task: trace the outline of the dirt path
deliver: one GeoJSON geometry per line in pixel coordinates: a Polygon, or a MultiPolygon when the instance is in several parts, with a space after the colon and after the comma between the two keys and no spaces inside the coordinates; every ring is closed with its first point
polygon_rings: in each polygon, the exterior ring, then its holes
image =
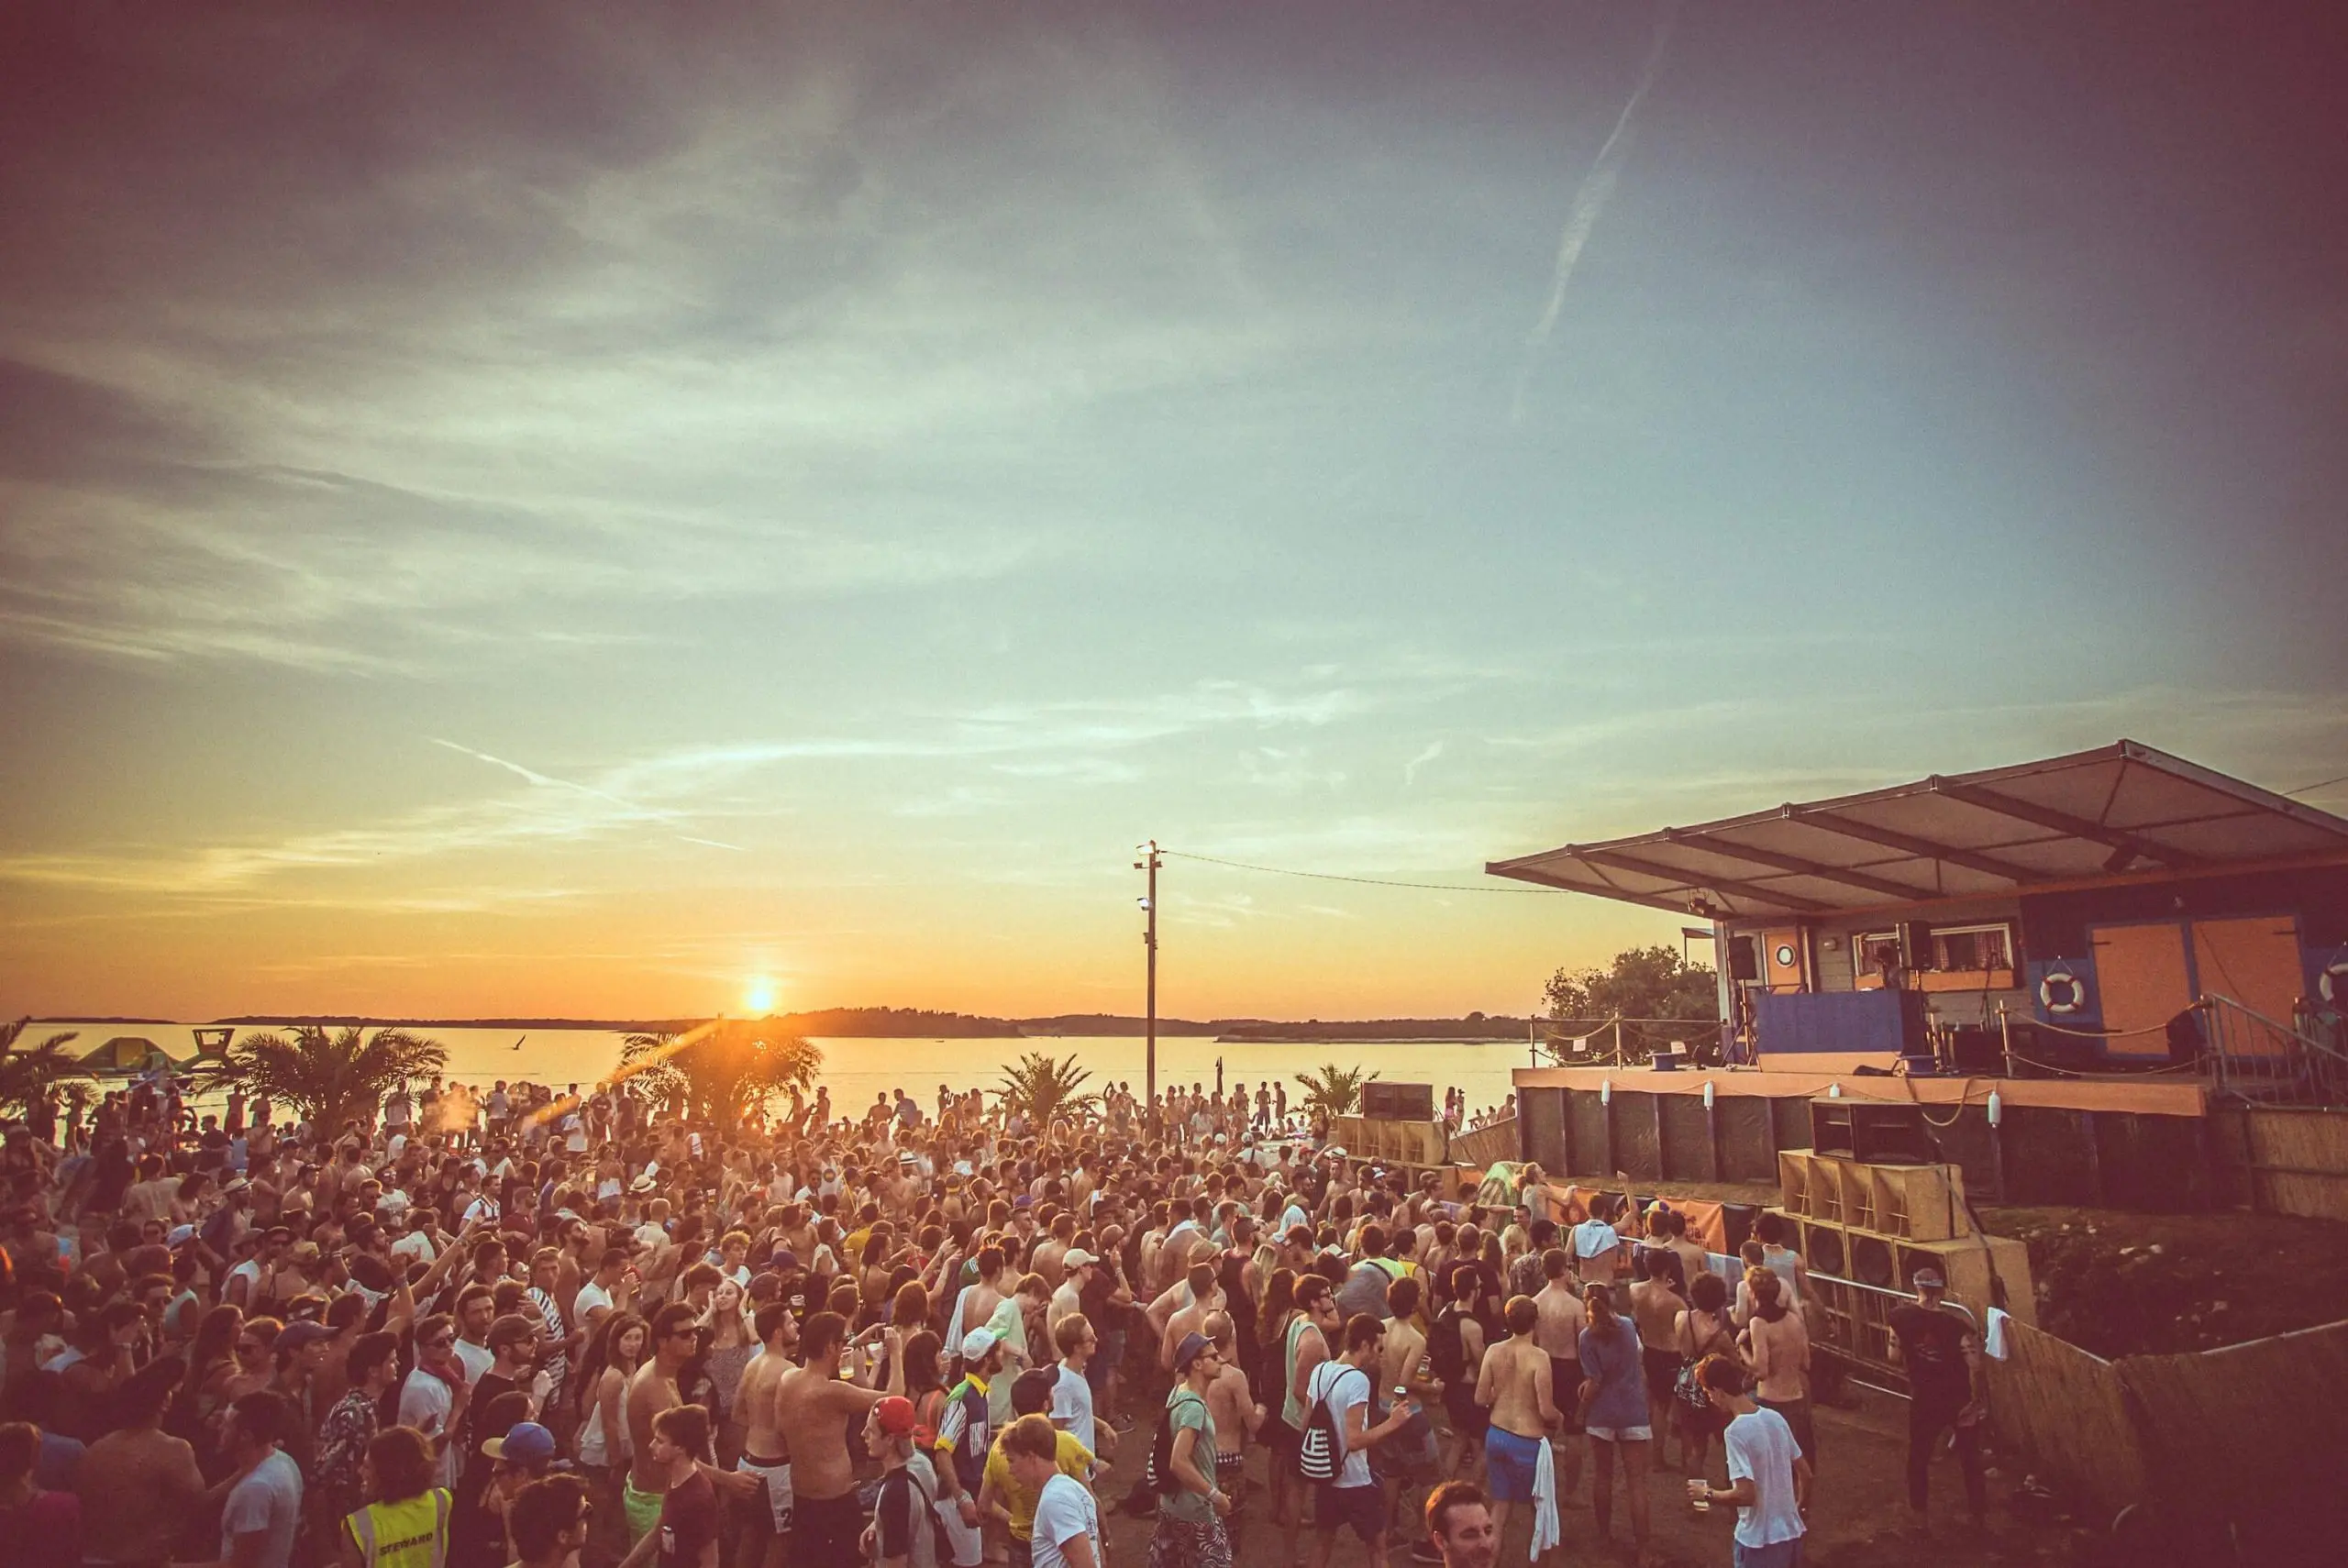
{"type": "MultiPolygon", "coordinates": [[[[1965,1521],[1961,1474],[1953,1456],[1942,1455],[1933,1472],[1935,1532],[1929,1540],[1912,1537],[1905,1497],[1906,1405],[1898,1399],[1866,1391],[1855,1409],[1820,1409],[1817,1419],[1822,1463],[1805,1560],[1807,1568],[1881,1568],[1928,1563],[1945,1568],[2075,1562],[2077,1534],[2067,1527],[2021,1525],[2007,1513],[2003,1500],[2019,1477],[1991,1474],[1990,1533],[1977,1536],[1965,1521]]],[[[1680,1474],[1667,1470],[1649,1477],[1653,1561],[1672,1568],[1728,1564],[1734,1510],[1719,1508],[1700,1516],[1686,1503],[1680,1474]]],[[[1553,1568],[1631,1562],[1628,1518],[1618,1475],[1612,1546],[1598,1536],[1589,1505],[1590,1466],[1585,1463],[1581,1486],[1563,1511],[1564,1543],[1548,1561],[1553,1568]]],[[[1262,1453],[1251,1450],[1248,1465],[1250,1489],[1234,1556],[1240,1568],[1279,1568],[1280,1532],[1270,1523],[1262,1453]]],[[[1105,1512],[1135,1484],[1151,1431],[1144,1422],[1126,1438],[1113,1478],[1099,1488],[1105,1512]]],[[[1146,1562],[1151,1526],[1119,1513],[1109,1526],[1112,1563],[1133,1568],[1146,1562]]],[[[1519,1510],[1503,1550],[1502,1567],[1524,1562],[1525,1510],[1519,1510]]],[[[1338,1540],[1332,1568],[1357,1568],[1364,1560],[1359,1541],[1346,1534],[1338,1540]]],[[[1407,1544],[1398,1539],[1390,1552],[1390,1568],[1409,1568],[1407,1544]]],[[[1711,1453],[1711,1480],[1727,1484],[1718,1444],[1711,1453]]],[[[1310,1532],[1300,1539],[1299,1558],[1310,1551],[1310,1532]]]]}

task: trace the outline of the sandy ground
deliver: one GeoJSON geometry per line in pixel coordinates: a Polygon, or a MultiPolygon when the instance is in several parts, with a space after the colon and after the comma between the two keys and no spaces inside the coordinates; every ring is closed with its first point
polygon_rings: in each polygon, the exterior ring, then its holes
{"type": "MultiPolygon", "coordinates": [[[[1906,1406],[1895,1397],[1862,1391],[1858,1407],[1816,1412],[1822,1466],[1804,1560],[1810,1568],[1884,1568],[1905,1564],[1972,1565],[2073,1562],[2092,1560],[2094,1549],[2083,1533],[2067,1524],[2021,1524],[2008,1513],[2004,1499],[2019,1479],[1991,1461],[1989,1529],[1977,1533],[1966,1522],[1961,1474],[1953,1455],[1942,1454],[1933,1471],[1934,1529],[1929,1539],[1914,1535],[1905,1499],[1906,1406]]],[[[1666,1565],[1728,1564],[1734,1511],[1722,1507],[1698,1515],[1685,1499],[1682,1477],[1673,1470],[1650,1476],[1651,1562],[1666,1565]]],[[[1599,1536],[1589,1505],[1592,1466],[1585,1462],[1580,1485],[1563,1511],[1564,1544],[1547,1559],[1550,1568],[1632,1562],[1623,1481],[1618,1474],[1611,1543],[1599,1536]]],[[[1240,1568],[1282,1568],[1280,1531],[1270,1523],[1262,1452],[1251,1450],[1247,1467],[1251,1485],[1234,1555],[1240,1568]]],[[[1150,1427],[1140,1422],[1124,1441],[1112,1478],[1099,1488],[1105,1514],[1133,1488],[1146,1457],[1150,1427]]],[[[1136,1568],[1146,1560],[1151,1524],[1119,1513],[1109,1525],[1113,1563],[1136,1568]]],[[[1529,1519],[1521,1508],[1509,1527],[1501,1564],[1523,1564],[1529,1519]]],[[[1335,1568],[1357,1568],[1367,1554],[1357,1539],[1344,1533],[1331,1560],[1335,1568]]],[[[1404,1568],[1412,1561],[1399,1533],[1388,1554],[1393,1568],[1404,1568]]],[[[1718,1444],[1711,1454],[1711,1479],[1727,1484],[1718,1444]]],[[[1312,1535],[1301,1535],[1297,1557],[1308,1560],[1312,1535]]]]}

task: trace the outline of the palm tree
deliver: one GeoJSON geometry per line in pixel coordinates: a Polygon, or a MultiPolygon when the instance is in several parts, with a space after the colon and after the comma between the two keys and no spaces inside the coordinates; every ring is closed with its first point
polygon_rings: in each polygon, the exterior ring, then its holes
{"type": "Polygon", "coordinates": [[[1006,1066],[1000,1086],[993,1091],[1007,1112],[1015,1109],[1024,1115],[1030,1127],[1038,1131],[1049,1127],[1056,1118],[1067,1113],[1081,1117],[1099,1097],[1081,1091],[1080,1086],[1091,1077],[1090,1070],[1079,1067],[1073,1053],[1062,1063],[1040,1052],[1024,1054],[1016,1064],[1006,1066]]]}
{"type": "Polygon", "coordinates": [[[51,1035],[39,1044],[18,1051],[13,1047],[32,1021],[28,1018],[0,1025],[0,1108],[28,1114],[50,1086],[61,1077],[76,1076],[76,1064],[63,1055],[62,1048],[77,1037],[76,1032],[61,1032],[51,1035]]]}
{"type": "Polygon", "coordinates": [[[1296,1081],[1304,1088],[1303,1108],[1309,1110],[1317,1110],[1330,1116],[1351,1115],[1357,1111],[1364,1086],[1379,1076],[1357,1066],[1343,1070],[1333,1063],[1325,1063],[1317,1073],[1296,1074],[1296,1081]]]}
{"type": "Polygon", "coordinates": [[[804,1037],[781,1032],[770,1021],[719,1019],[684,1034],[642,1033],[628,1035],[623,1044],[620,1076],[636,1077],[659,1100],[681,1106],[692,1120],[731,1128],[777,1093],[808,1094],[823,1065],[821,1049],[804,1037]]]}
{"type": "Polygon", "coordinates": [[[319,1025],[302,1025],[287,1035],[272,1032],[247,1036],[227,1049],[226,1065],[210,1075],[212,1082],[293,1106],[313,1128],[333,1136],[404,1081],[436,1076],[446,1070],[447,1050],[437,1042],[393,1028],[378,1029],[370,1040],[356,1024],[333,1032],[319,1025]]]}

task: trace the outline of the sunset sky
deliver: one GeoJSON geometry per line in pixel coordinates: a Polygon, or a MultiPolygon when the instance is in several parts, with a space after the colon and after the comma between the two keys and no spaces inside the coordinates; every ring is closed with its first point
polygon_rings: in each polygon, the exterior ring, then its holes
{"type": "MultiPolygon", "coordinates": [[[[1141,1009],[1137,844],[1346,876],[1477,886],[1485,859],[2132,737],[2282,790],[2348,774],[2348,144],[2339,116],[2348,33],[2341,6],[1685,6],[1498,5],[865,4],[849,6],[12,5],[0,13],[0,1012],[209,1015],[270,1010],[656,1016],[739,1008],[760,980],[781,1008],[880,1003],[1013,1013],[1141,1009]]],[[[1425,893],[1172,862],[1165,877],[1165,1011],[1306,1017],[1529,1010],[1550,969],[1678,934],[1676,919],[1552,893],[1425,893]]]]}

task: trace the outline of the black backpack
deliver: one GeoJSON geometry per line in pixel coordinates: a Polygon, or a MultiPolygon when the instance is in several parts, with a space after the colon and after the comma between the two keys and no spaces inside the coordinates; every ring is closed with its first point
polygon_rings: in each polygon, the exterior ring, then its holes
{"type": "Polygon", "coordinates": [[[1445,1307],[1436,1317],[1431,1328],[1427,1353],[1431,1372],[1449,1388],[1464,1381],[1466,1374],[1466,1355],[1461,1326],[1465,1312],[1455,1303],[1445,1307]]]}
{"type": "MultiPolygon", "coordinates": [[[[1171,1419],[1173,1410],[1184,1401],[1177,1397],[1162,1409],[1143,1478],[1142,1490],[1157,1496],[1171,1496],[1181,1489],[1181,1485],[1171,1470],[1171,1459],[1176,1429],[1171,1419]]],[[[1188,1397],[1202,1405],[1204,1400],[1192,1392],[1188,1397]]]]}

